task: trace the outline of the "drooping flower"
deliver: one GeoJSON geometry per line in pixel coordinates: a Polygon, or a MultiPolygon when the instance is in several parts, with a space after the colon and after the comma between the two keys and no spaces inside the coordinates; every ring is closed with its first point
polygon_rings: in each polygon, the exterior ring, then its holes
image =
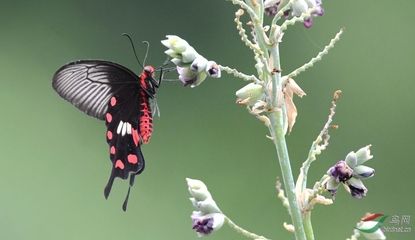
{"type": "Polygon", "coordinates": [[[340,184],[343,184],[348,192],[354,197],[360,199],[366,196],[368,190],[363,184],[362,180],[373,176],[376,171],[372,168],[368,167],[361,164],[373,158],[370,152],[370,145],[369,145],[360,149],[356,152],[352,151],[346,156],[345,160],[338,161],[334,166],[329,169],[327,173],[330,177],[325,186],[328,191],[335,195],[340,184]]]}
{"type": "Polygon", "coordinates": [[[199,237],[207,235],[221,228],[225,220],[225,217],[220,210],[216,203],[213,199],[205,184],[202,181],[194,179],[186,178],[187,183],[189,192],[192,197],[190,199],[195,209],[192,213],[191,217],[192,221],[192,227],[197,233],[199,237]]]}
{"type": "Polygon", "coordinates": [[[173,35],[166,35],[167,39],[160,42],[168,48],[165,52],[168,56],[172,58],[171,60],[177,67],[177,71],[179,75],[179,78],[184,85],[184,86],[188,86],[195,87],[201,84],[205,80],[207,76],[214,78],[221,78],[221,71],[218,65],[213,61],[209,61],[205,58],[196,52],[194,48],[188,44],[188,42],[181,38],[177,36],[173,35]]]}

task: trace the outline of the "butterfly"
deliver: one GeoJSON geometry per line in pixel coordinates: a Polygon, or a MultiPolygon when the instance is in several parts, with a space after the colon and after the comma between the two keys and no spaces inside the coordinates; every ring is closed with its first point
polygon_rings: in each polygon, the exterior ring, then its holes
{"type": "Polygon", "coordinates": [[[55,91],[63,98],[88,115],[104,121],[107,129],[106,140],[109,146],[109,152],[112,168],[108,182],[104,190],[104,197],[108,198],[115,178],[129,179],[129,188],[122,209],[126,211],[131,188],[134,184],[135,176],[139,174],[144,170],[145,162],[140,146],[149,142],[153,131],[152,116],[156,91],[160,87],[162,76],[162,70],[159,80],[155,80],[156,69],[152,66],[144,66],[143,70],[139,76],[124,66],[112,62],[99,60],[80,60],[63,65],[53,76],[52,85],[55,91]]]}

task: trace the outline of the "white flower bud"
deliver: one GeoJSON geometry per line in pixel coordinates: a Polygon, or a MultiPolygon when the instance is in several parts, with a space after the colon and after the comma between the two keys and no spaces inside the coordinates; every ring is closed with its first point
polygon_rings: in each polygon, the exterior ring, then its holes
{"type": "Polygon", "coordinates": [[[186,42],[186,41],[179,37],[175,35],[167,35],[167,40],[162,40],[161,43],[168,48],[169,48],[175,51],[176,52],[181,53],[185,51],[187,47],[191,46],[186,42]]]}
{"type": "Polygon", "coordinates": [[[237,102],[242,102],[243,100],[247,100],[246,104],[247,103],[250,106],[254,105],[255,103],[263,97],[263,86],[259,84],[253,83],[249,83],[249,84],[240,89],[236,92],[236,95],[238,99],[237,102]]]}
{"type": "Polygon", "coordinates": [[[196,201],[202,201],[208,199],[206,198],[211,198],[211,195],[208,190],[206,186],[202,181],[195,179],[186,178],[186,180],[188,187],[189,192],[191,196],[195,198],[196,201]]]}

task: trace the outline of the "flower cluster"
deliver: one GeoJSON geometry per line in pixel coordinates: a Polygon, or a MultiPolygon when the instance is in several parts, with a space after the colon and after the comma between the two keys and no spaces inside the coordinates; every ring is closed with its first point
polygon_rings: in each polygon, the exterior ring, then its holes
{"type": "MultiPolygon", "coordinates": [[[[313,24],[313,19],[312,17],[324,15],[324,10],[322,6],[322,0],[293,0],[292,4],[290,9],[284,12],[285,17],[289,17],[289,15],[298,17],[305,13],[311,9],[312,9],[311,16],[304,19],[304,26],[309,29],[313,24]]],[[[265,7],[265,11],[267,15],[272,16],[276,15],[281,5],[283,0],[266,0],[264,3],[265,7]]]]}
{"type": "Polygon", "coordinates": [[[328,171],[327,173],[330,177],[326,184],[326,189],[334,195],[336,193],[338,186],[342,183],[346,188],[349,193],[354,197],[360,199],[364,197],[367,193],[367,189],[363,184],[362,180],[373,176],[375,171],[375,170],[369,167],[362,165],[361,164],[373,158],[370,152],[370,145],[360,149],[356,152],[351,152],[347,155],[345,159],[338,162],[332,167],[328,171]]]}
{"type": "Polygon", "coordinates": [[[177,36],[173,35],[166,35],[167,39],[160,42],[169,49],[164,52],[173,59],[171,60],[177,67],[179,78],[185,86],[195,87],[201,84],[206,78],[208,76],[215,78],[221,78],[221,72],[219,66],[213,61],[209,61],[205,58],[196,52],[196,50],[191,46],[183,39],[177,36]]]}
{"type": "Polygon", "coordinates": [[[221,228],[225,220],[225,217],[222,213],[213,199],[205,184],[202,181],[194,179],[186,178],[187,183],[189,192],[191,196],[190,200],[196,210],[191,214],[192,222],[192,227],[197,233],[199,237],[207,235],[221,228]]]}

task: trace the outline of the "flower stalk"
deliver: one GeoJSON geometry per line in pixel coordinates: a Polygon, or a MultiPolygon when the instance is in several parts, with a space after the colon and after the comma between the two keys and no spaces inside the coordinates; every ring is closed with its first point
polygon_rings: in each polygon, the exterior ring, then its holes
{"type": "MultiPolygon", "coordinates": [[[[338,127],[332,124],[337,101],[340,96],[341,91],[336,91],[334,95],[328,118],[322,130],[311,146],[307,159],[303,164],[296,182],[294,180],[286,139],[286,133],[292,131],[298,112],[293,100],[293,96],[304,97],[305,93],[293,78],[314,65],[335,46],[343,33],[342,28],[324,49],[308,62],[286,75],[282,75],[279,44],[282,40],[285,29],[301,21],[307,29],[313,25],[313,18],[324,14],[321,0],[230,0],[233,4],[239,7],[235,14],[234,21],[241,40],[254,53],[256,75],[249,75],[241,72],[234,68],[218,64],[202,56],[184,40],[176,36],[170,35],[162,42],[168,49],[166,53],[177,67],[179,78],[186,86],[197,87],[208,77],[221,78],[221,72],[225,72],[250,83],[236,91],[237,104],[246,106],[247,110],[265,125],[269,131],[269,137],[275,146],[285,191],[278,180],[276,187],[278,194],[291,217],[292,223],[284,223],[284,228],[288,231],[294,233],[296,240],[315,240],[311,219],[311,212],[316,204],[329,205],[333,203],[335,193],[339,185],[343,184],[354,198],[363,198],[368,192],[361,180],[373,176],[375,170],[361,164],[372,158],[369,146],[362,148],[356,152],[350,152],[345,159],[339,161],[311,188],[307,188],[307,175],[311,164],[321,152],[327,148],[330,138],[329,129],[338,127]],[[273,18],[270,26],[264,24],[264,13],[273,18]],[[244,24],[242,17],[246,11],[250,21],[244,24]],[[322,194],[327,191],[331,193],[333,198],[326,198],[322,194]],[[250,27],[251,35],[247,35],[244,26],[250,27]],[[283,19],[281,24],[276,22],[283,19]]],[[[191,200],[195,208],[192,215],[193,228],[199,236],[206,236],[221,228],[225,223],[235,231],[250,239],[268,239],[262,236],[250,232],[238,226],[228,217],[221,212],[206,187],[201,181],[188,179],[189,191],[192,196],[191,200]]],[[[359,230],[365,232],[366,227],[359,230]]]]}

